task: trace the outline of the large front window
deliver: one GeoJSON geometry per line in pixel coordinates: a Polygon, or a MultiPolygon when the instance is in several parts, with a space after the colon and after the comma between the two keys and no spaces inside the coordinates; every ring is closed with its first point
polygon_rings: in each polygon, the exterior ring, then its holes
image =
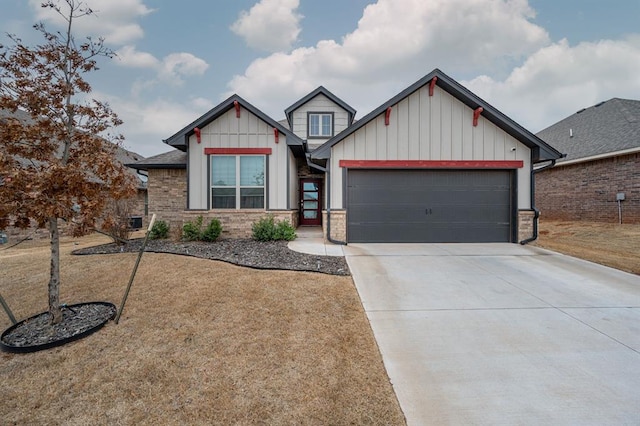
{"type": "Polygon", "coordinates": [[[333,113],[308,113],[308,137],[325,138],[333,136],[333,113]]]}
{"type": "Polygon", "coordinates": [[[241,155],[236,156],[230,155],[213,155],[211,159],[211,208],[216,209],[263,209],[265,205],[265,156],[241,155]]]}

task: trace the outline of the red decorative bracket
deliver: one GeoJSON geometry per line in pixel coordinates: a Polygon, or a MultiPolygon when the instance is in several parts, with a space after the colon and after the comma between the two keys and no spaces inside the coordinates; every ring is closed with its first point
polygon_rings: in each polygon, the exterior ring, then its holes
{"type": "Polygon", "coordinates": [[[239,118],[240,116],[240,105],[238,101],[236,100],[234,100],[234,106],[236,113],[236,117],[239,118]]]}
{"type": "Polygon", "coordinates": [[[193,129],[196,136],[197,142],[199,145],[201,142],[201,129],[197,127],[196,127],[193,129]]]}
{"type": "Polygon", "coordinates": [[[431,81],[429,87],[429,95],[430,97],[434,95],[434,89],[437,81],[437,77],[435,76],[434,76],[431,81]]]}
{"type": "Polygon", "coordinates": [[[483,111],[483,107],[479,107],[475,109],[473,113],[473,125],[475,128],[478,124],[478,119],[480,115],[483,111]]]}
{"type": "Polygon", "coordinates": [[[388,107],[385,114],[385,125],[388,126],[390,121],[390,116],[392,109],[391,107],[388,107]]]}
{"type": "Polygon", "coordinates": [[[279,132],[277,128],[273,128],[274,136],[276,145],[278,142],[279,144],[279,132]]]}

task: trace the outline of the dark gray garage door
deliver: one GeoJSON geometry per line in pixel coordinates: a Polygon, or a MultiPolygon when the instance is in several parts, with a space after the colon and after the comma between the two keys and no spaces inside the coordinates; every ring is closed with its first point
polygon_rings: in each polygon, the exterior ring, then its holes
{"type": "Polygon", "coordinates": [[[347,171],[347,237],[349,242],[512,242],[512,224],[514,213],[512,172],[508,170],[354,170],[347,171]]]}

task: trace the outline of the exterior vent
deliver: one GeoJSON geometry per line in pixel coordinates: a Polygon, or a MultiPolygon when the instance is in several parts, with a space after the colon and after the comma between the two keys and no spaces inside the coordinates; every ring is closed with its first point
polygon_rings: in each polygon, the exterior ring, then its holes
{"type": "Polygon", "coordinates": [[[601,101],[603,102],[600,102],[593,107],[597,107],[596,108],[604,104],[606,101],[601,101]]]}
{"type": "Polygon", "coordinates": [[[586,108],[584,108],[580,109],[580,110],[575,113],[578,114],[579,114],[586,110],[586,108]]]}

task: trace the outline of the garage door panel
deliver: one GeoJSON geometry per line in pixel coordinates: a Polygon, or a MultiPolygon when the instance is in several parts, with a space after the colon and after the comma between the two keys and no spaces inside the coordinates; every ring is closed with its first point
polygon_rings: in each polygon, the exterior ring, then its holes
{"type": "Polygon", "coordinates": [[[348,241],[354,242],[506,242],[511,240],[512,220],[512,196],[511,175],[509,171],[499,170],[468,171],[464,170],[350,170],[348,174],[347,203],[347,223],[348,241]]]}

